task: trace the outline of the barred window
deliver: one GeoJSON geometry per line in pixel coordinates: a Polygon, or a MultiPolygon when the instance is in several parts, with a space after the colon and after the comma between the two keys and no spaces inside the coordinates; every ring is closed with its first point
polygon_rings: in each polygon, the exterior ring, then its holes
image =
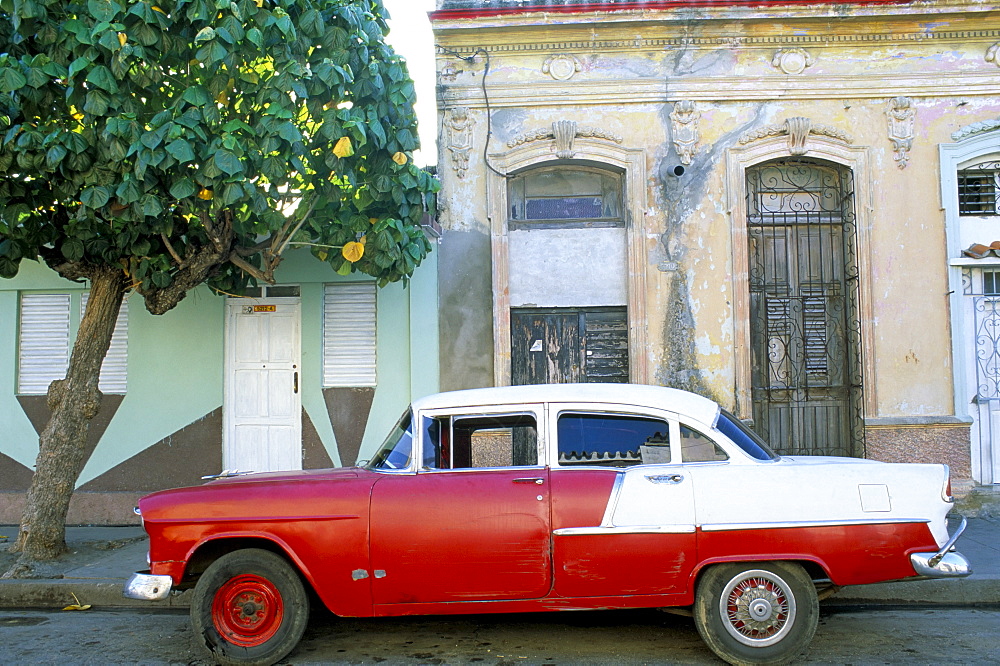
{"type": "Polygon", "coordinates": [[[997,215],[1000,195],[1000,187],[998,187],[998,177],[1000,177],[1000,162],[991,162],[977,165],[973,168],[960,170],[958,174],[958,188],[959,214],[965,216],[988,216],[997,215]]]}

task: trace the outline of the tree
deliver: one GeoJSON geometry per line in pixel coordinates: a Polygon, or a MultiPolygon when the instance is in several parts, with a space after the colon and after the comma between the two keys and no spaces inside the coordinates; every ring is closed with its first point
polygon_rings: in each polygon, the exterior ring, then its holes
{"type": "Polygon", "coordinates": [[[289,246],[304,245],[341,275],[357,270],[377,278],[380,285],[407,278],[431,248],[418,223],[434,207],[438,181],[411,162],[417,144],[413,86],[404,63],[383,40],[388,30],[380,0],[0,0],[0,277],[13,278],[23,260],[41,260],[68,280],[88,280],[91,292],[66,376],[49,387],[51,418],[40,437],[40,451],[15,547],[24,562],[53,558],[65,550],[65,519],[73,488],[81,470],[87,426],[100,405],[99,372],[124,294],[134,290],[153,314],[169,312],[190,290],[204,283],[220,292],[233,293],[259,281],[273,283],[275,270],[289,246]]]}

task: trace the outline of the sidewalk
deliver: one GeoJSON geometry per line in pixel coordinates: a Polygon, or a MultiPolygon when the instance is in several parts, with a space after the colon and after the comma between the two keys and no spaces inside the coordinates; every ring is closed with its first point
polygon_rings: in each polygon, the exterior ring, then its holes
{"type": "MultiPolygon", "coordinates": [[[[0,608],[62,608],[73,603],[90,604],[94,607],[188,607],[190,592],[175,594],[160,603],[125,599],[121,593],[123,583],[131,573],[145,569],[148,540],[140,527],[126,527],[71,527],[67,529],[67,540],[71,553],[59,561],[40,570],[38,579],[0,580],[0,608]]],[[[1000,604],[1000,518],[972,518],[966,531],[955,546],[972,564],[974,575],[964,579],[887,583],[844,588],[824,603],[859,604],[1000,604]]],[[[17,527],[0,526],[0,554],[0,567],[13,559],[6,551],[17,534],[17,527]]]]}

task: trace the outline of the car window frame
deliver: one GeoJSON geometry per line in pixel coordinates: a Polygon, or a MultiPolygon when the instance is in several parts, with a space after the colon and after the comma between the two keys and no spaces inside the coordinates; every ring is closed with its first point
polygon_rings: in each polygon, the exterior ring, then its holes
{"type": "Polygon", "coordinates": [[[677,412],[641,406],[598,402],[560,402],[548,404],[549,426],[548,440],[552,442],[547,463],[552,469],[573,470],[612,470],[621,472],[636,467],[658,465],[677,465],[680,458],[678,416],[677,412]],[[670,437],[670,463],[642,463],[625,467],[619,467],[608,465],[563,465],[559,464],[558,420],[561,413],[586,413],[605,414],[662,420],[667,423],[670,437]]]}
{"type": "Polygon", "coordinates": [[[416,445],[419,449],[419,454],[412,457],[419,462],[414,472],[419,474],[462,473],[496,470],[537,470],[546,468],[546,429],[544,405],[537,403],[518,403],[516,404],[443,407],[429,409],[414,410],[415,418],[419,424],[416,445]],[[423,466],[426,429],[423,424],[425,418],[455,417],[464,418],[480,416],[491,417],[506,415],[532,415],[536,423],[537,464],[533,465],[517,465],[490,467],[428,468],[423,466]]]}

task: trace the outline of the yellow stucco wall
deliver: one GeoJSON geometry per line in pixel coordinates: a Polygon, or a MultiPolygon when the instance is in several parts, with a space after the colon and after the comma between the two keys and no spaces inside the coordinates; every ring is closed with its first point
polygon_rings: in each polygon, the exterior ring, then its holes
{"type": "MultiPolygon", "coordinates": [[[[1000,116],[1000,69],[989,54],[1000,38],[1000,13],[992,3],[960,1],[877,7],[826,5],[804,8],[716,8],[490,16],[460,19],[443,11],[432,17],[438,46],[440,149],[445,254],[451,234],[463,234],[462,247],[478,247],[478,271],[492,246],[488,179],[493,177],[482,159],[489,129],[488,154],[504,156],[517,138],[566,119],[620,138],[620,147],[642,150],[647,174],[645,207],[631,209],[632,222],[644,228],[645,302],[648,346],[637,355],[648,371],[648,382],[672,384],[705,392],[731,408],[736,406],[739,370],[749,357],[736,346],[733,219],[730,210],[737,196],[727,181],[727,158],[755,143],[739,143],[743,134],[801,116],[849,137],[840,143],[866,156],[865,181],[871,199],[855,203],[865,209],[868,269],[862,276],[871,308],[862,313],[867,331],[866,418],[954,415],[945,225],[940,194],[938,146],[964,125],[1000,116]],[[695,103],[699,139],[691,162],[681,177],[665,175],[680,160],[672,142],[670,113],[682,99],[695,103]],[[886,113],[890,99],[907,96],[916,112],[905,169],[897,166],[886,113]],[[456,108],[468,109],[472,129],[454,129],[452,118],[456,108]],[[481,86],[486,61],[478,48],[489,52],[487,91],[492,115],[488,118],[481,86]],[[458,169],[464,146],[469,168],[458,169]]],[[[475,321],[491,311],[492,288],[488,282],[474,285],[462,278],[471,270],[457,253],[442,262],[442,357],[474,361],[442,369],[442,385],[451,388],[492,383],[493,328],[475,321]]]]}

